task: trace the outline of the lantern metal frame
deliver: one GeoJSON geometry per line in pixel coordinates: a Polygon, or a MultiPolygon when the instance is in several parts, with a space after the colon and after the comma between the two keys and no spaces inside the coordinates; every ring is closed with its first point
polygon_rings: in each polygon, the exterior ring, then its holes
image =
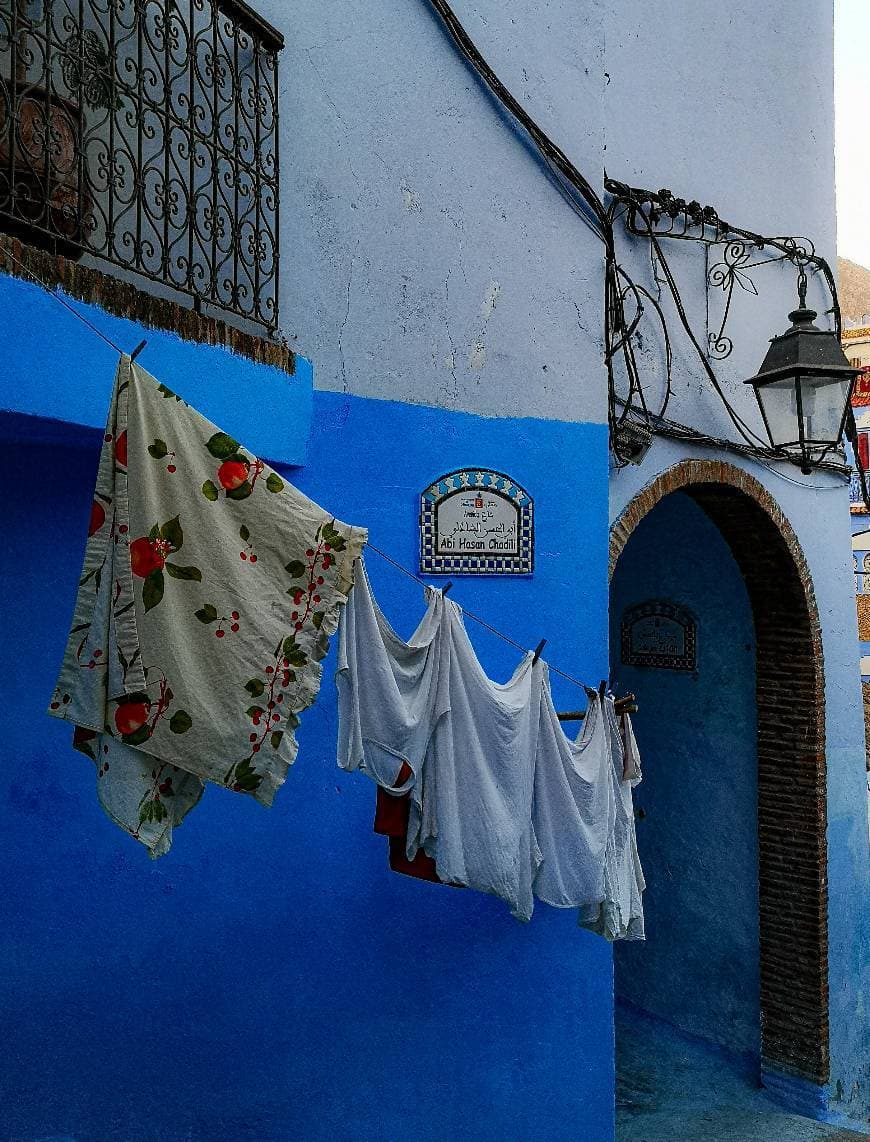
{"type": "Polygon", "coordinates": [[[753,387],[766,432],[773,449],[799,465],[803,474],[808,474],[841,444],[851,403],[852,390],[859,370],[850,365],[835,334],[818,328],[814,323],[818,314],[806,305],[807,278],[802,266],[798,282],[799,306],[788,315],[792,325],[782,334],[773,338],[759,372],[744,383],[753,387]],[[818,438],[807,434],[807,416],[804,410],[804,384],[811,379],[826,381],[831,385],[837,385],[841,394],[844,380],[849,382],[838,423],[837,433],[832,437],[818,438]],[[791,381],[796,421],[797,436],[786,440],[778,439],[771,426],[763,395],[765,388],[791,381]]]}

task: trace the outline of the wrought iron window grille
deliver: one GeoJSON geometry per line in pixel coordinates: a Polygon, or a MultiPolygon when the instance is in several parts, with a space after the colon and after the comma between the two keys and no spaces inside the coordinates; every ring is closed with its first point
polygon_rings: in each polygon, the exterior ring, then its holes
{"type": "Polygon", "coordinates": [[[72,258],[90,257],[113,264],[128,280],[158,283],[170,296],[190,299],[195,309],[210,307],[235,323],[275,331],[278,319],[278,147],[277,54],[284,45],[280,34],[240,0],[0,0],[0,229],[72,258]]]}

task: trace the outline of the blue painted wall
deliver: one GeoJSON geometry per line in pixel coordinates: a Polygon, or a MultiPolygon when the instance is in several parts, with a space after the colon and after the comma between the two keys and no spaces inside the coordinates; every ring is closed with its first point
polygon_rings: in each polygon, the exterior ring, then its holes
{"type": "MultiPolygon", "coordinates": [[[[91,764],[70,749],[69,730],[44,714],[63,649],[90,507],[100,433],[54,424],[50,445],[20,416],[0,416],[0,433],[22,479],[22,495],[5,499],[0,609],[6,649],[0,731],[6,760],[0,780],[4,846],[0,891],[4,905],[0,981],[0,1133],[23,1141],[58,1136],[89,1142],[394,1139],[440,1142],[472,1133],[479,1139],[561,1139],[575,1132],[599,1142],[613,1138],[612,956],[607,943],[577,929],[574,915],[540,907],[531,925],[519,925],[495,899],[408,880],[388,872],[384,840],[371,832],[375,790],[366,779],[335,769],[336,709],[329,660],[322,697],[301,723],[299,758],[271,811],[214,787],[186,822],[167,857],[154,863],[101,814],[91,764]]],[[[370,526],[372,541],[413,567],[419,490],[437,473],[481,461],[514,474],[536,495],[537,569],[533,580],[457,580],[453,596],[531,646],[546,635],[553,662],[585,678],[598,678],[606,665],[607,431],[598,426],[481,417],[330,394],[316,394],[308,466],[284,471],[310,495],[348,521],[370,526]]],[[[420,589],[373,555],[368,560],[375,590],[400,632],[409,634],[421,609],[420,589]]],[[[98,340],[77,329],[64,358],[94,370],[96,423],[101,423],[113,373],[98,340]]],[[[517,653],[470,623],[483,664],[498,678],[508,677],[517,653]]],[[[174,388],[189,346],[158,372],[174,388]]],[[[556,700],[574,707],[578,694],[562,682],[556,700]]],[[[69,379],[55,366],[52,381],[60,392],[69,379]]]]}
{"type": "MultiPolygon", "coordinates": [[[[263,459],[303,464],[310,427],[313,384],[311,364],[300,356],[293,376],[279,369],[255,364],[221,347],[193,344],[165,331],[144,328],[138,323],[108,314],[98,307],[62,295],[65,301],[121,349],[130,354],[144,338],[148,342],[137,361],[158,378],[171,374],[175,391],[216,424],[232,418],[238,438],[263,459]]],[[[0,375],[0,412],[29,417],[32,423],[19,422],[17,431],[30,438],[49,442],[67,435],[66,423],[102,433],[106,415],[106,377],[114,372],[118,354],[40,286],[0,273],[0,330],[4,334],[0,375]]]]}
{"type": "Polygon", "coordinates": [[[755,708],[755,642],[751,608],[740,572],[717,528],[689,497],[677,492],[665,498],[637,527],[617,564],[611,591],[612,670],[622,692],[633,691],[640,701],[634,723],[644,765],[644,780],[635,793],[638,843],[648,885],[645,897],[647,944],[616,948],[616,994],[692,1033],[739,1051],[759,1052],[759,989],[757,829],[757,772],[755,708]],[[666,599],[686,606],[698,619],[696,673],[624,666],[620,657],[620,621],[627,607],[651,599],[666,599]]]}

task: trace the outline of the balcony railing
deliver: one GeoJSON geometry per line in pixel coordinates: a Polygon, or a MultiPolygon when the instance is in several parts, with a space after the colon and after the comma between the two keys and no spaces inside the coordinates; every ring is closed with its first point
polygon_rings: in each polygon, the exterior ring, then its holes
{"type": "Polygon", "coordinates": [[[118,266],[130,280],[149,279],[176,295],[187,295],[198,310],[206,306],[272,331],[277,326],[278,200],[277,53],[284,44],[281,36],[240,0],[0,0],[0,228],[72,257],[92,256],[118,266]]]}

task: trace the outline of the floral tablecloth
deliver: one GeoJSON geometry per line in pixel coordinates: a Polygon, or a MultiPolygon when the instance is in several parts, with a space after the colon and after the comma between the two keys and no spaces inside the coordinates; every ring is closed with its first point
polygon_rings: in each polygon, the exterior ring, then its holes
{"type": "Polygon", "coordinates": [[[316,699],[321,679],[321,662],[352,583],[353,565],[365,542],[366,531],[342,524],[126,357],[120,358],[100,460],[83,569],[68,645],[49,713],[74,723],[74,745],[96,763],[99,799],[111,818],[158,857],[170,848],[173,828],[199,800],[207,780],[269,805],[296,755],[298,715],[316,699]]]}

